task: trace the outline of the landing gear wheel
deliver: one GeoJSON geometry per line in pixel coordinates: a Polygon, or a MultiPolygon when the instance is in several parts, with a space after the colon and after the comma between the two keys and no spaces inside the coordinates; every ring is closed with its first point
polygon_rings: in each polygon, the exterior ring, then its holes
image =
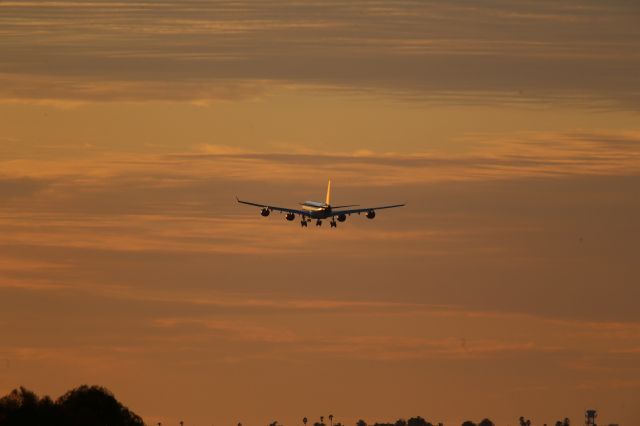
{"type": "Polygon", "coordinates": [[[307,227],[307,221],[303,219],[300,223],[301,223],[301,227],[307,227]]]}
{"type": "Polygon", "coordinates": [[[319,218],[316,222],[316,226],[318,227],[322,225],[322,222],[319,218]]]}
{"type": "Polygon", "coordinates": [[[334,220],[333,219],[330,223],[330,225],[332,228],[336,228],[337,226],[337,222],[334,220]]]}

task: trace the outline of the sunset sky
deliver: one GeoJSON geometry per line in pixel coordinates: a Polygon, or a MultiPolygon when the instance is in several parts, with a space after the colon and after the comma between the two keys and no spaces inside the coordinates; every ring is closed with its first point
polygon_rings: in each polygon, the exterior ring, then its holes
{"type": "Polygon", "coordinates": [[[263,426],[275,420],[288,426],[330,415],[349,426],[362,417],[370,423],[418,415],[448,425],[490,417],[499,425],[515,425],[520,415],[539,425],[567,417],[580,425],[585,408],[599,409],[601,424],[637,425],[640,414],[640,2],[617,0],[281,1],[71,0],[67,1],[0,1],[0,395],[20,386],[55,397],[82,383],[104,385],[148,423],[263,426]],[[236,204],[234,197],[292,207],[305,200],[323,200],[328,177],[336,204],[408,203],[403,209],[380,211],[373,222],[354,215],[335,229],[302,229],[276,213],[264,219],[257,208],[236,204]]]}

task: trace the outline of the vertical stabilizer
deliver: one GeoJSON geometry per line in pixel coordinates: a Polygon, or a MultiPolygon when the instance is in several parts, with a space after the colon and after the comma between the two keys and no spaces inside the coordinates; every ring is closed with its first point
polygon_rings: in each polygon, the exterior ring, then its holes
{"type": "Polygon", "coordinates": [[[331,186],[331,182],[329,178],[327,189],[325,204],[330,205],[331,186]]]}

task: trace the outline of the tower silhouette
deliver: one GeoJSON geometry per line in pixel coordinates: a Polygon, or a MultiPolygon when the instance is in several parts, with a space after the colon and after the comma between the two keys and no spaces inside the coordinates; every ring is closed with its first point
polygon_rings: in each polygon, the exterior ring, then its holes
{"type": "Polygon", "coordinates": [[[590,409],[591,410],[586,410],[585,417],[585,426],[597,426],[596,424],[597,412],[596,410],[590,409]]]}

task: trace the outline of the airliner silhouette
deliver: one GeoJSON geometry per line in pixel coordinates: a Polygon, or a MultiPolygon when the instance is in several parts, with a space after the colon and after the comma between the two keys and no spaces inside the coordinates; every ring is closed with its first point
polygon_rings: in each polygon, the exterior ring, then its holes
{"type": "Polygon", "coordinates": [[[394,208],[403,206],[406,204],[399,204],[365,208],[347,209],[349,207],[356,207],[359,205],[347,205],[333,206],[330,204],[331,192],[331,179],[328,183],[325,202],[307,201],[300,204],[302,209],[296,209],[286,208],[240,200],[236,197],[237,202],[261,208],[261,215],[267,217],[272,211],[287,212],[285,219],[292,222],[298,214],[301,218],[301,226],[305,228],[312,219],[316,219],[316,226],[321,226],[323,219],[331,218],[330,227],[337,227],[337,222],[344,222],[349,215],[356,213],[358,214],[365,213],[368,219],[373,219],[376,215],[376,210],[394,208]]]}

